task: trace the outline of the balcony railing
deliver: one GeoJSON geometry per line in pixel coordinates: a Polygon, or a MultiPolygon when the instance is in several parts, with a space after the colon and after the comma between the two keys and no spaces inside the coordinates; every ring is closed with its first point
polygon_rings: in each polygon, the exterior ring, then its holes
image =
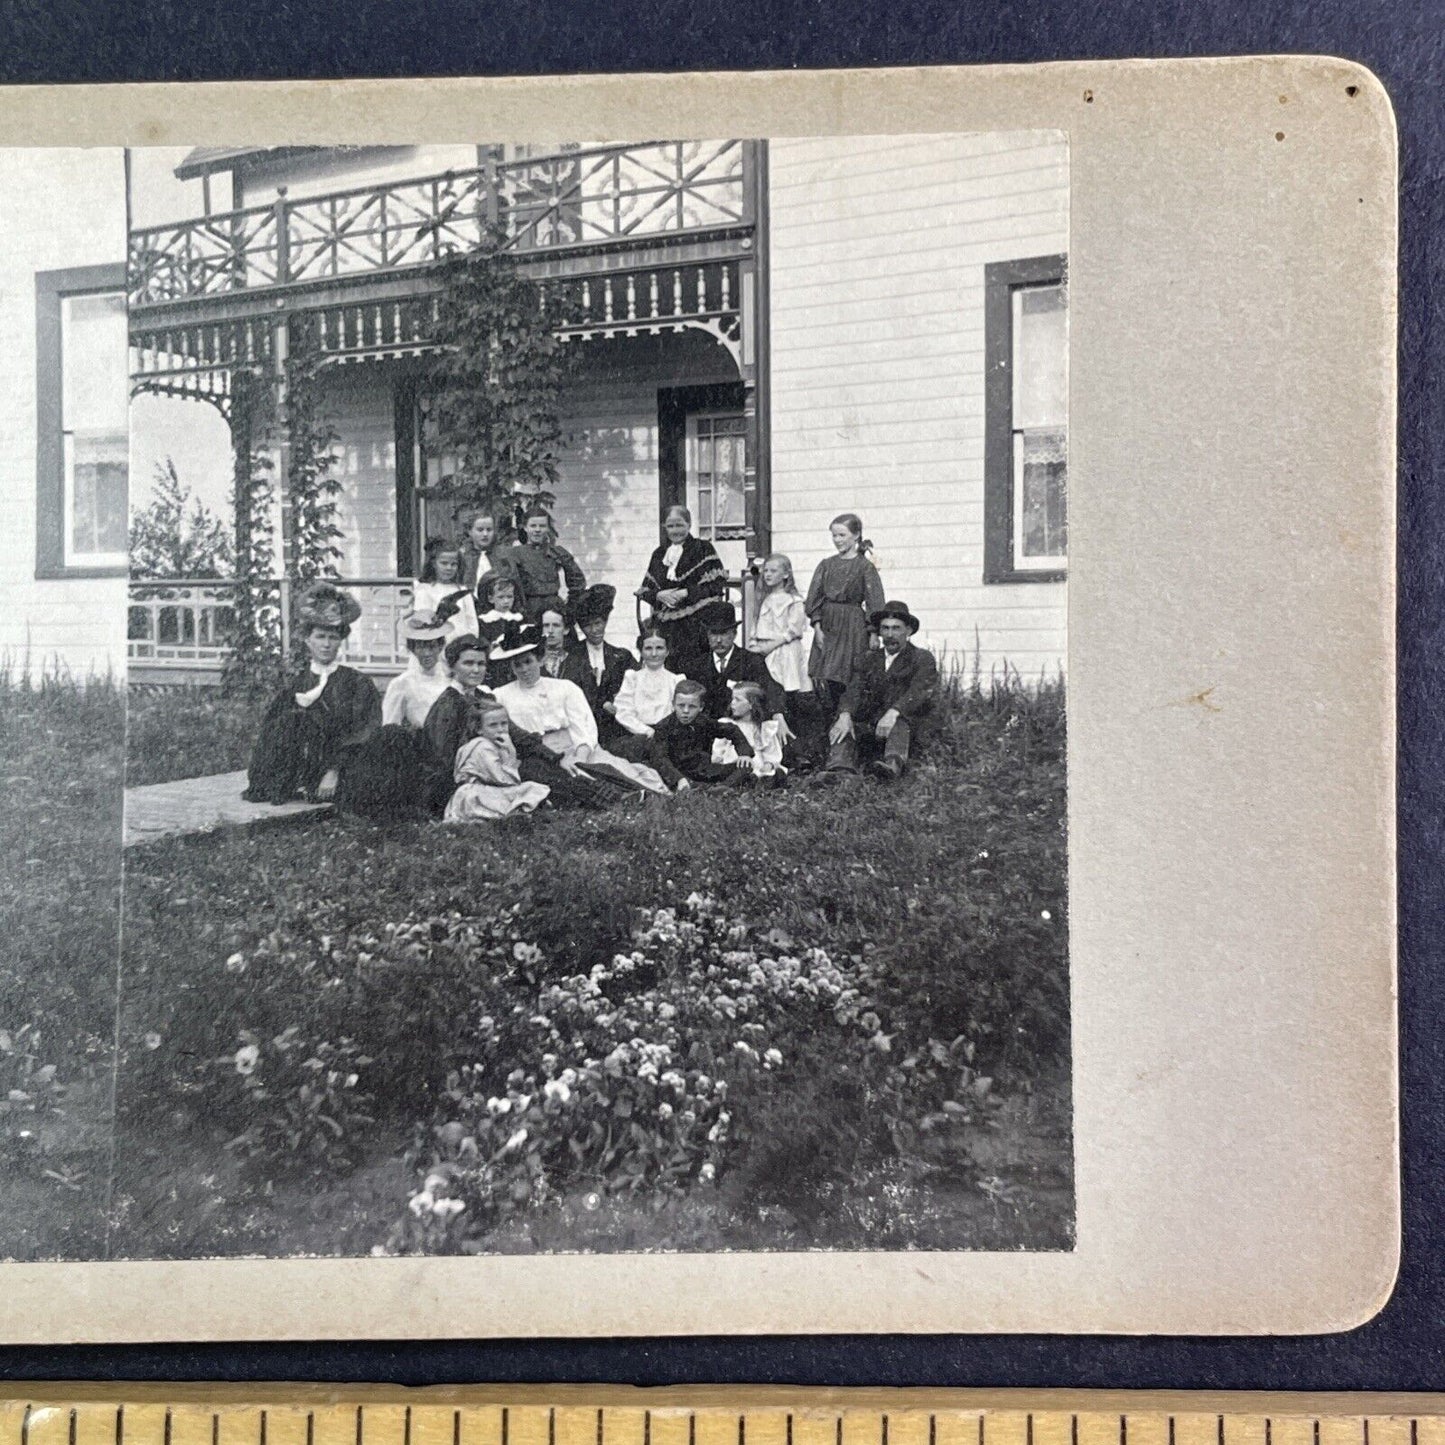
{"type": "Polygon", "coordinates": [[[132,305],[147,306],[296,283],[329,281],[370,272],[422,266],[478,248],[495,233],[508,251],[523,254],[711,232],[748,225],[750,204],[744,171],[748,148],[740,139],[594,147],[489,164],[476,168],[291,200],[282,192],[272,204],[133,231],[130,238],[129,286],[132,305]]]}

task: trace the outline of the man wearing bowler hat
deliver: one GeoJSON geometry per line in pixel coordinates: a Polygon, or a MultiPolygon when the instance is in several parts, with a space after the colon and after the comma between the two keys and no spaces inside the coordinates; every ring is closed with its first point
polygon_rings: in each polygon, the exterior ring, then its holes
{"type": "Polygon", "coordinates": [[[921,624],[902,601],[889,601],[869,618],[870,625],[879,637],[881,648],[870,650],[856,666],[829,734],[828,773],[856,774],[861,753],[871,773],[883,780],[896,780],[905,772],[912,748],[933,722],[939,691],[938,668],[932,653],[913,645],[911,639],[921,624]]]}
{"type": "MultiPolygon", "coordinates": [[[[699,620],[707,635],[708,649],[687,668],[687,677],[703,684],[707,691],[704,707],[705,716],[714,720],[729,716],[732,688],[742,682],[755,683],[764,690],[767,715],[782,720],[784,696],[761,655],[747,651],[737,645],[738,616],[731,602],[717,599],[699,614],[699,620]]],[[[784,723],[783,737],[786,742],[793,736],[784,723]]]]}

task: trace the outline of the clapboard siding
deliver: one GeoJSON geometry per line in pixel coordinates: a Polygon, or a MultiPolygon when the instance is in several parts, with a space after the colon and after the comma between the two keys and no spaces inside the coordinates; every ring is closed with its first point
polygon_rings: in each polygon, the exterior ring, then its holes
{"type": "Polygon", "coordinates": [[[4,195],[4,244],[0,248],[0,328],[7,342],[0,350],[0,600],[0,657],[10,666],[36,673],[59,670],[81,678],[91,674],[123,675],[125,660],[125,579],[36,579],[36,272],[123,262],[126,252],[123,151],[119,149],[0,149],[0,195],[4,195]]]}
{"type": "Polygon", "coordinates": [[[770,145],[770,326],[774,545],[791,555],[801,580],[830,552],[827,524],[838,511],[858,511],[873,542],[887,594],[905,599],[924,620],[923,640],[959,666],[978,665],[985,677],[1008,665],[1030,679],[1062,669],[1066,648],[1066,588],[1056,583],[984,585],[984,267],[992,261],[1067,252],[1068,183],[1066,142],[1058,136],[1024,134],[774,141],[770,145]]]}

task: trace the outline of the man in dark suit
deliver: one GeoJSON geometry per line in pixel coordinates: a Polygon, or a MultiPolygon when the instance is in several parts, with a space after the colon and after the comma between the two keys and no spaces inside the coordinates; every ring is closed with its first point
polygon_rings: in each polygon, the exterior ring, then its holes
{"type": "Polygon", "coordinates": [[[902,777],[915,744],[933,723],[939,692],[938,666],[932,654],[910,642],[920,625],[903,602],[889,601],[868,619],[882,646],[868,652],[855,668],[829,736],[828,773],[856,774],[861,753],[867,758],[869,771],[884,781],[902,777]]]}
{"type": "Polygon", "coordinates": [[[572,616],[583,635],[583,641],[571,643],[558,675],[561,679],[572,682],[582,690],[597,723],[600,743],[604,748],[631,736],[616,720],[613,707],[625,673],[638,665],[632,653],[605,640],[606,628],[615,603],[616,588],[607,584],[595,584],[586,588],[577,600],[572,616]]]}
{"type": "MultiPolygon", "coordinates": [[[[784,695],[761,655],[747,651],[737,645],[738,616],[731,602],[720,600],[711,604],[698,615],[708,638],[708,651],[693,661],[687,672],[688,677],[703,684],[707,691],[703,715],[712,719],[729,717],[732,686],[742,682],[756,683],[765,693],[765,709],[768,717],[783,720],[784,695]]],[[[786,742],[793,736],[784,723],[783,737],[786,742]]]]}

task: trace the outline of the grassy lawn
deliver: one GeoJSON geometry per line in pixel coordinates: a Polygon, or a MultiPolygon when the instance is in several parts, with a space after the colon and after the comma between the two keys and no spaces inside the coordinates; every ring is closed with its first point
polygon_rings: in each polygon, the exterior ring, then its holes
{"type": "Polygon", "coordinates": [[[126,698],[126,785],[130,787],[234,771],[245,768],[268,697],[264,692],[223,695],[219,688],[198,686],[178,687],[131,685],[126,698]]]}
{"type": "MultiPolygon", "coordinates": [[[[124,1255],[677,1248],[1068,1248],[1072,1240],[1062,687],[952,691],[946,735],[902,785],[653,799],[600,815],[543,814],[463,829],[333,819],[150,844],[127,852],[115,1252],[124,1255]]],[[[131,783],[244,766],[255,711],[216,696],[138,699],[131,716],[131,783]]]]}
{"type": "Polygon", "coordinates": [[[10,676],[0,676],[0,772],[10,804],[0,814],[0,1065],[0,1258],[96,1257],[103,1251],[121,867],[120,837],[125,714],[122,694],[106,681],[82,689],[66,682],[32,689],[10,676]]]}

